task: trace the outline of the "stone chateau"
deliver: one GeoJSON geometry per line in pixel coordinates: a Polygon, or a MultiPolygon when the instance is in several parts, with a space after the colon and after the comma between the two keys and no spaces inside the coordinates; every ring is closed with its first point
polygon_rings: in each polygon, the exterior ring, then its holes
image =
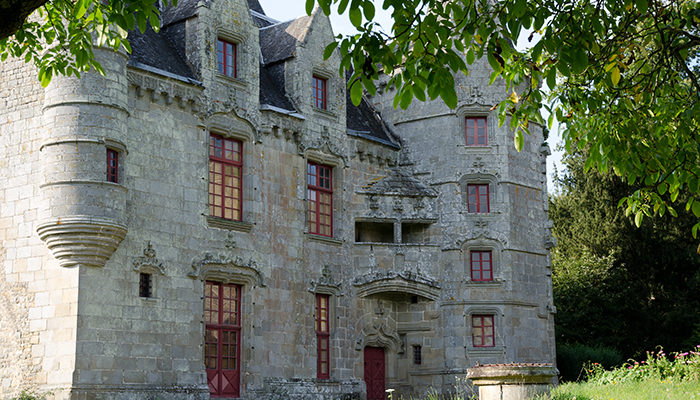
{"type": "Polygon", "coordinates": [[[539,126],[518,153],[506,124],[500,128],[491,107],[506,94],[504,84],[488,85],[488,64],[476,63],[469,76],[457,76],[459,105],[451,110],[439,101],[415,102],[406,110],[392,109],[393,92],[380,86],[379,94],[354,107],[348,99],[346,82],[338,77],[339,54],[323,60],[323,49],[334,38],[329,21],[320,11],[284,23],[268,18],[256,0],[180,0],[178,6],[164,11],[162,33],[132,34],[133,55],[95,50],[107,74],[84,73],[82,79],[58,77],[44,90],[38,83],[35,70],[20,60],[7,60],[0,65],[0,398],[11,398],[24,389],[47,392],[56,399],[385,399],[385,389],[396,389],[395,395],[421,395],[432,389],[445,393],[476,363],[553,363],[555,350],[549,251],[552,244],[547,217],[545,158],[550,153],[539,126]]]}

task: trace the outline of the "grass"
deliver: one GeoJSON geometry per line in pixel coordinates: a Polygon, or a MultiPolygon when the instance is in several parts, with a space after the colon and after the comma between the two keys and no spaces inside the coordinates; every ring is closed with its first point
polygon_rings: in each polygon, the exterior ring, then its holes
{"type": "Polygon", "coordinates": [[[566,400],[700,400],[700,345],[692,351],[667,355],[660,348],[655,352],[647,352],[647,359],[640,362],[633,360],[617,368],[607,370],[597,363],[590,364],[585,367],[586,378],[585,382],[566,383],[552,389],[550,396],[542,396],[538,399],[566,400]]]}

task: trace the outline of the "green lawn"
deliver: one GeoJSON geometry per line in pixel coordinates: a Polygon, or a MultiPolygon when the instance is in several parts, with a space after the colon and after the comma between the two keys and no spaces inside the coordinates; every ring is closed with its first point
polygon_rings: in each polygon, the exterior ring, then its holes
{"type": "Polygon", "coordinates": [[[589,383],[569,383],[563,384],[553,389],[549,398],[553,400],[672,400],[700,400],[700,382],[696,381],[690,382],[656,381],[649,381],[616,383],[601,385],[596,385],[589,383]]]}

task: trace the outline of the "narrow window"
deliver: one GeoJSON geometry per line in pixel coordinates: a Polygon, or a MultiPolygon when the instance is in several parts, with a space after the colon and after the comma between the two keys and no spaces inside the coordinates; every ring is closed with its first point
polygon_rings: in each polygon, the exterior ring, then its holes
{"type": "Polygon", "coordinates": [[[422,346],[420,345],[413,345],[413,361],[414,365],[421,365],[422,361],[422,346]]]}
{"type": "Polygon", "coordinates": [[[205,284],[204,308],[205,334],[204,362],[211,396],[220,397],[240,397],[240,369],[241,315],[241,286],[208,281],[205,284]]]}
{"type": "Polygon", "coordinates": [[[218,39],[217,44],[217,50],[218,72],[227,76],[237,78],[237,45],[233,43],[218,39]]]}
{"type": "Polygon", "coordinates": [[[471,281],[493,281],[492,266],[492,251],[470,251],[471,277],[471,281]]]}
{"type": "Polygon", "coordinates": [[[307,198],[309,229],[309,233],[332,237],[332,221],[332,169],[331,167],[309,162],[307,166],[307,181],[308,187],[307,198]]]}
{"type": "Polygon", "coordinates": [[[139,296],[143,298],[152,298],[152,275],[147,273],[140,273],[139,286],[139,296]]]}
{"type": "Polygon", "coordinates": [[[313,75],[313,90],[314,104],[316,108],[327,109],[327,80],[313,75]]]}
{"type": "Polygon", "coordinates": [[[118,175],[119,153],[115,150],[107,148],[106,153],[106,162],[107,166],[106,173],[106,177],[108,182],[118,183],[118,175]]]}
{"type": "Polygon", "coordinates": [[[242,176],[242,144],[239,140],[228,139],[212,134],[210,138],[209,155],[209,215],[221,218],[240,221],[242,216],[242,203],[241,198],[242,176]]]}
{"type": "Polygon", "coordinates": [[[316,316],[315,320],[316,324],[317,346],[317,379],[330,379],[329,369],[330,345],[329,347],[330,335],[329,300],[329,295],[317,294],[316,297],[316,316]]]}
{"type": "Polygon", "coordinates": [[[494,347],[494,315],[472,315],[472,331],[473,347],[494,347]]]}
{"type": "Polygon", "coordinates": [[[485,117],[465,117],[465,128],[466,146],[487,146],[488,144],[487,136],[486,119],[485,117]]]}
{"type": "Polygon", "coordinates": [[[489,184],[467,184],[468,206],[468,213],[490,213],[489,200],[489,184]]]}

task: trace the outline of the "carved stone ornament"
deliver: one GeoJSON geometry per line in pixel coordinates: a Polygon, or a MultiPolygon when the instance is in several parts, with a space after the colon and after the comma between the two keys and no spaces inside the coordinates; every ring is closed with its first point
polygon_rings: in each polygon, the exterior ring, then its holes
{"type": "Polygon", "coordinates": [[[341,283],[336,283],[332,277],[330,269],[327,265],[322,268],[320,279],[310,281],[308,291],[314,293],[328,294],[335,296],[342,296],[341,289],[341,283]]]}
{"type": "Polygon", "coordinates": [[[241,257],[232,257],[224,255],[217,255],[215,256],[210,253],[206,253],[203,259],[193,261],[192,266],[192,271],[187,275],[191,278],[196,279],[215,279],[224,283],[241,283],[263,287],[266,287],[264,277],[255,261],[251,259],[245,260],[241,257]]]}
{"type": "Polygon", "coordinates": [[[146,245],[143,251],[143,256],[137,258],[133,263],[133,270],[137,272],[141,272],[150,271],[160,273],[161,275],[165,275],[165,269],[161,261],[156,258],[156,253],[152,246],[151,242],[147,240],[146,245]]]}
{"type": "Polygon", "coordinates": [[[419,271],[413,271],[406,269],[400,272],[392,271],[381,272],[379,271],[359,276],[353,280],[353,286],[358,287],[357,291],[359,296],[364,297],[374,294],[388,292],[398,292],[421,296],[431,300],[438,300],[441,287],[437,280],[424,274],[419,271]]]}
{"type": "Polygon", "coordinates": [[[37,232],[41,240],[45,242],[47,246],[62,267],[88,266],[93,267],[103,267],[122,241],[127,232],[127,227],[112,220],[87,216],[76,216],[74,217],[66,217],[42,223],[37,228],[37,232]]]}
{"type": "Polygon", "coordinates": [[[496,241],[500,243],[503,247],[507,247],[508,243],[508,239],[507,236],[500,232],[496,232],[488,229],[488,222],[479,220],[475,222],[475,229],[471,230],[466,237],[461,240],[455,241],[455,248],[459,249],[467,242],[479,239],[484,239],[496,241]]]}
{"type": "Polygon", "coordinates": [[[306,139],[306,135],[301,137],[298,144],[298,153],[301,155],[305,155],[308,150],[317,150],[322,153],[330,154],[341,159],[342,159],[344,167],[348,165],[347,151],[339,145],[336,140],[331,140],[327,132],[324,132],[320,137],[312,140],[306,139]]]}
{"type": "Polygon", "coordinates": [[[401,354],[405,353],[405,345],[403,340],[402,340],[386,315],[380,301],[378,308],[373,314],[366,314],[362,319],[362,327],[359,335],[355,341],[355,351],[362,351],[366,346],[374,346],[387,348],[388,350],[401,354]]]}

